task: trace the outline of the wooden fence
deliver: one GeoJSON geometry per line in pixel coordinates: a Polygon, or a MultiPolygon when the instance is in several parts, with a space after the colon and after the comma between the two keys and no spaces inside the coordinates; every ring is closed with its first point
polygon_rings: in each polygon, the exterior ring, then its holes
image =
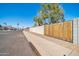
{"type": "Polygon", "coordinates": [[[46,31],[44,33],[45,35],[57,38],[63,40],[70,42],[72,42],[72,21],[67,21],[69,22],[58,23],[47,25],[43,26],[45,27],[44,31],[46,31]]]}

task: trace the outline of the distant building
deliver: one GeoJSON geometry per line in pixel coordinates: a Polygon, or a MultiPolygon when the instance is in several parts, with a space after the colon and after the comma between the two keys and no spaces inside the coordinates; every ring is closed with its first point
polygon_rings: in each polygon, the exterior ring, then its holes
{"type": "Polygon", "coordinates": [[[16,30],[16,28],[11,26],[0,26],[0,30],[16,30]]]}
{"type": "Polygon", "coordinates": [[[28,27],[26,28],[24,29],[28,31],[29,31],[30,28],[28,27]]]}

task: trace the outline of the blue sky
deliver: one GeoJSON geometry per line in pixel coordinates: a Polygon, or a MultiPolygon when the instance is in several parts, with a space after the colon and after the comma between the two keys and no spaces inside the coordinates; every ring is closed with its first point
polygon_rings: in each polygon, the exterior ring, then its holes
{"type": "Polygon", "coordinates": [[[77,3],[68,3],[70,4],[66,3],[65,4],[61,4],[62,8],[63,6],[65,18],[66,21],[71,20],[73,20],[73,18],[78,18],[79,16],[79,4],[77,3]]]}
{"type": "MultiPolygon", "coordinates": [[[[11,25],[15,27],[17,27],[17,23],[19,23],[21,28],[22,27],[24,26],[25,27],[29,27],[33,26],[34,22],[33,21],[33,17],[37,15],[38,11],[41,7],[40,8],[40,4],[36,3],[27,3],[23,4],[25,3],[21,4],[10,4],[6,3],[8,4],[0,4],[0,24],[3,24],[5,22],[9,25],[11,25]]],[[[75,18],[79,17],[79,6],[78,8],[79,4],[70,4],[66,3],[68,4],[61,4],[61,6],[62,6],[64,10],[65,18],[67,21],[69,20],[73,20],[71,19],[75,18]]]]}

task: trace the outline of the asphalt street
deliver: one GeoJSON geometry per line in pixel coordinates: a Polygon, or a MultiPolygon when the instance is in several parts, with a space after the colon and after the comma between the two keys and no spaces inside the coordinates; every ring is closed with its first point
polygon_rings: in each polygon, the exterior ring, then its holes
{"type": "Polygon", "coordinates": [[[29,43],[22,32],[23,31],[0,31],[0,56],[35,56],[36,55],[32,48],[31,47],[29,43]]]}

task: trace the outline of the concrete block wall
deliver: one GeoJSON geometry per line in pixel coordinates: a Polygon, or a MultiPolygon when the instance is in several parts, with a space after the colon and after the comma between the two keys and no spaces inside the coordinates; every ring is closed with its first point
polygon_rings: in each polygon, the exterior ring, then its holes
{"type": "Polygon", "coordinates": [[[44,35],[44,24],[43,26],[39,26],[30,28],[30,31],[33,32],[44,35]]]}
{"type": "Polygon", "coordinates": [[[73,21],[73,44],[79,45],[79,18],[75,19],[73,21]]]}

